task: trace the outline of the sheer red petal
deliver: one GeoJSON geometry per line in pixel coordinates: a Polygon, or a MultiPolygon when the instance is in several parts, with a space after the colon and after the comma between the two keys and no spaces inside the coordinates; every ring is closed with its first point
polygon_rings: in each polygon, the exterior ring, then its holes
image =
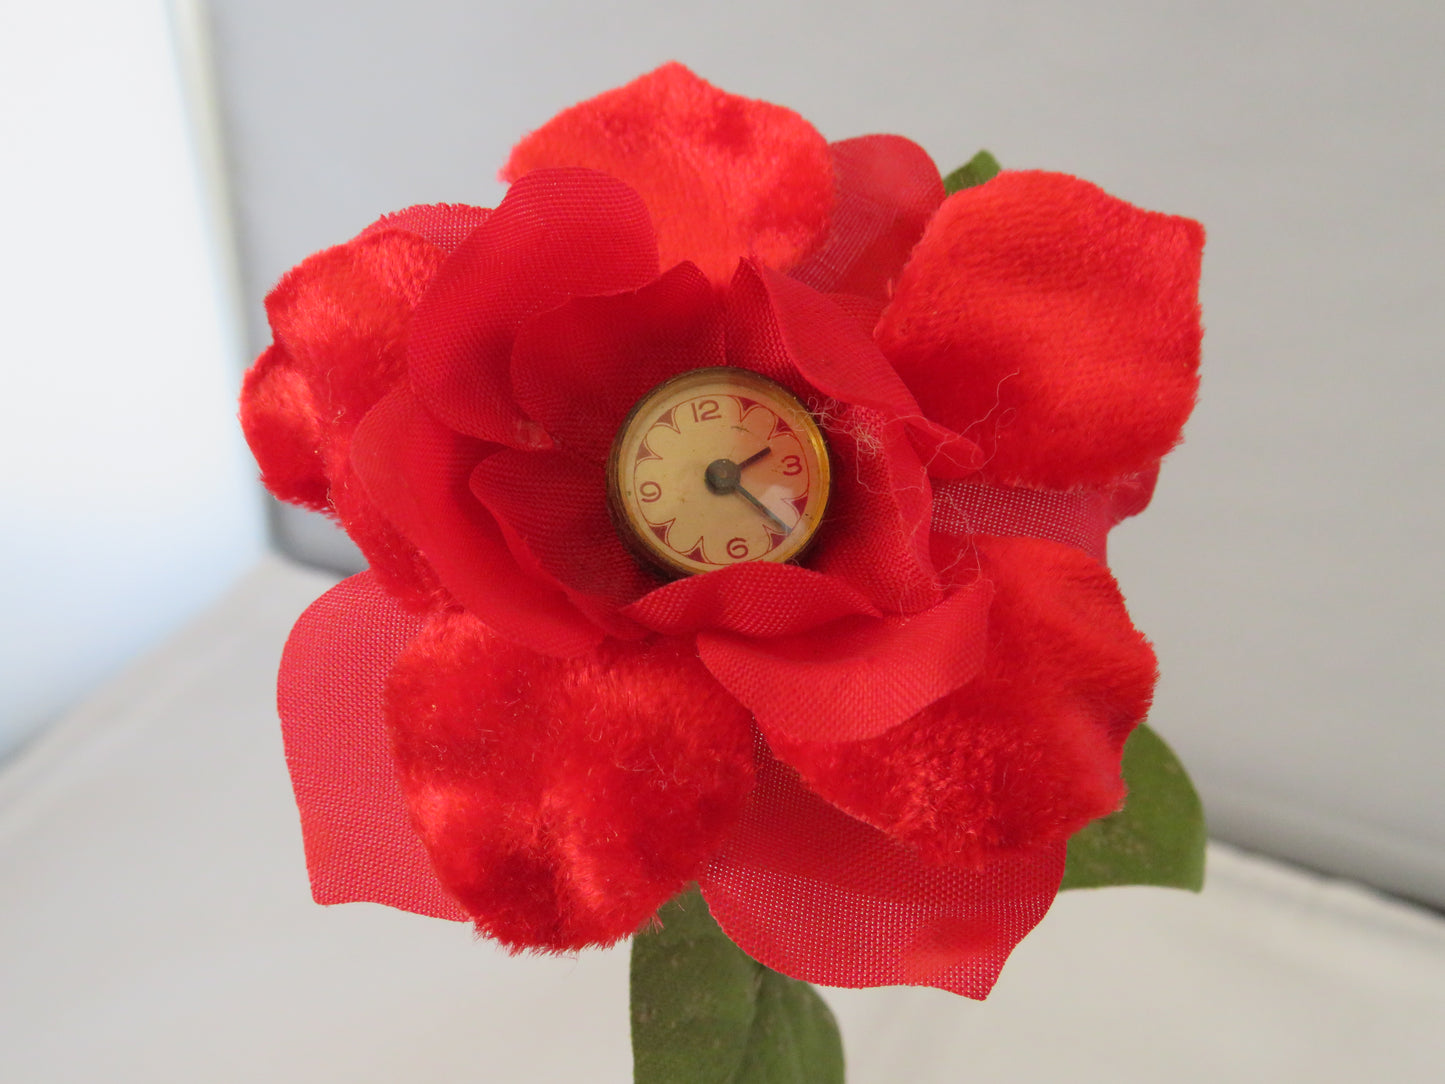
{"type": "Polygon", "coordinates": [[[789,268],[824,239],[835,194],[828,148],[822,136],[801,116],[780,106],[727,94],[703,81],[682,66],[672,62],[639,79],[563,111],[516,146],[502,176],[514,181],[539,168],[582,165],[620,178],[640,193],[656,224],[663,267],[691,259],[715,282],[726,283],[741,256],[753,255],[769,266],[789,268]]]}
{"type": "Polygon", "coordinates": [[[758,772],[758,781],[737,829],[698,879],[711,912],[728,936],[753,958],[794,978],[835,986],[929,985],[980,1000],[987,996],[1013,947],[1043,918],[1056,894],[1064,869],[1065,847],[1061,844],[1032,853],[999,860],[973,871],[925,866],[906,847],[828,805],[804,788],[790,769],[765,755],[758,772]]]}
{"type": "Polygon", "coordinates": [[[388,230],[401,230],[415,235],[434,245],[447,255],[453,253],[467,237],[491,215],[490,209],[460,204],[430,204],[412,206],[383,216],[364,230],[361,236],[388,230]]]}
{"type": "Polygon", "coordinates": [[[794,277],[821,292],[838,291],[885,301],[930,218],[944,201],[945,193],[939,170],[924,150],[910,140],[896,135],[870,135],[829,144],[838,196],[826,242],[790,272],[794,277]]]}
{"type": "Polygon", "coordinates": [[[413,543],[394,526],[358,476],[349,459],[351,442],[335,448],[335,454],[348,457],[331,467],[330,504],[336,519],[361,551],[381,586],[407,609],[424,612],[446,602],[446,594],[434,569],[413,543]]]}
{"type": "Polygon", "coordinates": [[[681,636],[704,629],[727,630],[746,638],[799,635],[847,615],[874,615],[878,613],[864,596],[843,581],[795,565],[756,561],[737,564],[702,575],[686,577],[653,590],[626,609],[625,613],[654,631],[681,636]]]}
{"type": "Polygon", "coordinates": [[[646,645],[609,642],[596,652],[570,661],[542,656],[499,640],[466,614],[451,614],[431,624],[398,660],[387,688],[388,717],[404,794],[440,878],[485,933],[510,947],[568,951],[612,942],[637,930],[695,874],[735,825],[753,778],[752,731],[747,715],[703,670],[685,640],[655,640],[646,645]]]}
{"type": "Polygon", "coordinates": [[[1148,468],[1175,444],[1195,399],[1201,334],[1197,290],[1204,231],[1192,220],[1139,210],[1078,179],[1052,173],[1007,173],[951,196],[931,222],[878,325],[876,339],[932,418],[983,443],[991,480],[1060,489],[1104,484],[1148,468]]]}
{"type": "Polygon", "coordinates": [[[323,512],[329,508],[328,483],[321,453],[322,429],[308,380],[298,371],[282,347],[271,345],[245,374],[240,403],[240,419],[245,436],[260,469],[263,484],[277,498],[323,512]]]}
{"type": "Polygon", "coordinates": [[[561,451],[529,453],[503,449],[479,462],[469,479],[472,493],[494,516],[522,566],[560,585],[576,606],[613,635],[636,638],[645,632],[640,626],[617,611],[656,586],[656,579],[644,571],[616,534],[607,506],[606,466],[561,451]]]}
{"type": "Polygon", "coordinates": [[[365,900],[439,918],[466,920],[465,912],[439,882],[424,848],[413,828],[398,779],[384,720],[383,687],[394,660],[422,627],[422,620],[401,610],[367,571],[342,582],[314,603],[296,623],[282,656],[278,684],[278,701],[287,760],[301,818],[307,865],[316,902],[326,904],[365,900]]]}
{"type": "Polygon", "coordinates": [[[973,542],[995,594],[989,618],[987,660],[980,676],[880,737],[852,743],[793,741],[780,735],[773,745],[778,755],[801,772],[808,786],[841,809],[916,848],[926,861],[979,863],[998,853],[1061,843],[1090,821],[1115,811],[1124,796],[1120,765],[1124,741],[1148,708],[1156,673],[1151,648],[1130,622],[1118,589],[1106,568],[1076,548],[1037,539],[976,537],[973,542]]]}
{"type": "Polygon", "coordinates": [[[415,313],[408,340],[409,373],[416,392],[440,421],[467,435],[525,449],[549,446],[546,435],[518,409],[511,387],[510,362],[514,337],[523,320],[577,297],[634,290],[658,277],[656,241],[647,211],[637,194],[619,181],[588,169],[541,170],[518,181],[482,225],[473,231],[444,264],[415,313]]]}
{"type": "Polygon", "coordinates": [[[683,263],[636,292],[576,299],[527,321],[519,331],[512,354],[511,370],[516,402],[527,415],[541,424],[556,443],[578,455],[605,462],[614,436],[638,399],[660,382],[687,370],[724,364],[722,320],[715,289],[694,265],[683,263]]]}
{"type": "Polygon", "coordinates": [[[768,740],[851,742],[886,733],[930,704],[970,681],[983,667],[991,587],[983,581],[956,590],[935,607],[916,615],[884,618],[849,617],[801,634],[756,639],[730,632],[704,631],[697,636],[701,659],[724,687],[753,712],[758,725],[768,740]]]}
{"type": "MultiPolygon", "coordinates": [[[[1018,536],[1053,540],[1079,549],[1101,562],[1106,558],[1107,533],[1120,519],[1115,507],[1120,498],[1111,490],[1081,490],[1062,492],[970,482],[941,482],[934,487],[932,548],[935,566],[950,573],[959,566],[966,575],[977,570],[975,535],[1018,536]]],[[[1121,490],[1132,498],[1135,489],[1121,490]]]]}
{"type": "Polygon", "coordinates": [[[472,471],[496,446],[458,434],[437,422],[405,386],[391,393],[369,413],[355,435],[352,452],[354,467],[369,496],[386,516],[427,559],[449,594],[501,635],[539,651],[566,656],[589,650],[601,639],[601,631],[576,610],[557,586],[524,572],[513,557],[493,518],[469,490],[472,471]]]}

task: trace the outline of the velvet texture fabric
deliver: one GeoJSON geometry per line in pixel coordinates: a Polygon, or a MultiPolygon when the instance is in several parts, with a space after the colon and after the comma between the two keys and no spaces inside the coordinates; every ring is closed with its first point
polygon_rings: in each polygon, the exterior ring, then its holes
{"type": "Polygon", "coordinates": [[[246,377],[241,421],[273,493],[336,516],[372,564],[303,616],[282,663],[281,710],[317,899],[371,899],[472,923],[510,948],[568,951],[629,936],[690,880],[697,880],[725,931],[758,960],[796,976],[843,985],[917,982],[984,997],[1012,947],[1043,916],[1058,887],[1068,836],[1122,802],[1121,747],[1148,707],[1156,667],[1102,559],[1108,527],[1147,504],[1160,458],[1178,439],[1195,394],[1200,334],[1196,289],[1203,232],[1192,221],[1134,209],[1079,179],[1013,172],[945,199],[938,170],[918,146],[893,135],[828,142],[792,111],[723,93],[674,64],[562,113],[518,145],[503,174],[513,183],[499,207],[421,206],[388,217],[291,271],[266,301],[275,340],[246,377]],[[664,584],[635,562],[608,521],[605,468],[612,437],[635,401],[664,378],[713,364],[739,366],[779,380],[812,409],[830,441],[835,487],[828,518],[801,564],[746,563],[664,584]]]}

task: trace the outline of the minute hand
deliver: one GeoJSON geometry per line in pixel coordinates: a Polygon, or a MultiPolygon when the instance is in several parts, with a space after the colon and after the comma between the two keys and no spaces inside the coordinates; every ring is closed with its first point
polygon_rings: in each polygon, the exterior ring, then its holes
{"type": "Polygon", "coordinates": [[[735,491],[750,503],[768,520],[777,527],[778,531],[784,535],[788,534],[790,529],[785,523],[770,510],[755,496],[740,485],[735,488],[735,491]]]}

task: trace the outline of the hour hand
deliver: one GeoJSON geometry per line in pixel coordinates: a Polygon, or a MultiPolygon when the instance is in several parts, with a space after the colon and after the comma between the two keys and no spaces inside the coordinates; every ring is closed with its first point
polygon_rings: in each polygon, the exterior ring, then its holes
{"type": "Polygon", "coordinates": [[[768,456],[772,451],[771,446],[764,446],[761,450],[750,456],[738,464],[738,469],[740,470],[768,456]]]}

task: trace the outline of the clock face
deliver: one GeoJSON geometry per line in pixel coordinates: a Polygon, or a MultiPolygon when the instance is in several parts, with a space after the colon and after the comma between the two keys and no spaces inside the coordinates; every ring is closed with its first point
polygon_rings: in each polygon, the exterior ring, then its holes
{"type": "Polygon", "coordinates": [[[652,562],[673,573],[694,574],[754,560],[787,561],[797,556],[814,536],[828,499],[830,478],[827,449],[818,426],[803,405],[784,387],[749,371],[735,368],[707,368],[685,373],[656,387],[638,402],[614,440],[608,475],[612,512],[625,541],[652,562]]]}

